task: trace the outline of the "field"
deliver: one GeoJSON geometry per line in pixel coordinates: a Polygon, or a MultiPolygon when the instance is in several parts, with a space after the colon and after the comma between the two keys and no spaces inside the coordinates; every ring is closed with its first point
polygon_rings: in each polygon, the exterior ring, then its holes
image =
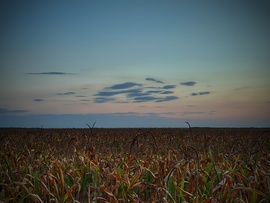
{"type": "Polygon", "coordinates": [[[92,125],[87,129],[0,129],[0,202],[111,202],[115,203],[132,202],[201,202],[205,203],[216,202],[270,202],[270,130],[253,128],[246,129],[212,128],[206,128],[130,129],[106,129],[96,128],[92,125]]]}

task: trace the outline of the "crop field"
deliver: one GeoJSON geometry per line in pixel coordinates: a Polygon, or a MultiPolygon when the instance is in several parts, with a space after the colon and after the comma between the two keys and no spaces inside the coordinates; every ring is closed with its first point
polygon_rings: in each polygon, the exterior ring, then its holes
{"type": "Polygon", "coordinates": [[[116,129],[94,128],[94,125],[86,129],[0,129],[0,202],[109,202],[116,203],[133,202],[180,202],[184,203],[191,202],[215,203],[220,202],[270,202],[270,129],[248,128],[243,129],[217,128],[184,128],[116,129]]]}

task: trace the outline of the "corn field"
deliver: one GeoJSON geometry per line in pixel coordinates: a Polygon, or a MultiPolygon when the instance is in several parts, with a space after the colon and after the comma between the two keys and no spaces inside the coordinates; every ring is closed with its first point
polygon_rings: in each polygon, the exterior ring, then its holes
{"type": "Polygon", "coordinates": [[[251,128],[247,129],[213,128],[186,128],[112,129],[93,128],[94,126],[84,129],[0,129],[0,202],[105,202],[119,203],[130,202],[134,203],[145,202],[175,202],[190,203],[201,202],[206,203],[229,202],[270,202],[270,129],[251,128]]]}

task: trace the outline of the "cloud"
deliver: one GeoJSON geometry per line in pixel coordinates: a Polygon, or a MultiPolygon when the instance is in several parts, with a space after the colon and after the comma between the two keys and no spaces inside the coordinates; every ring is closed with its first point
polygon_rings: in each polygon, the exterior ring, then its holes
{"type": "Polygon", "coordinates": [[[131,88],[137,86],[142,86],[142,84],[140,84],[132,82],[127,82],[125,83],[117,84],[107,88],[106,89],[116,90],[121,89],[126,89],[131,88]]]}
{"type": "Polygon", "coordinates": [[[163,91],[157,90],[151,90],[146,92],[149,94],[154,94],[161,93],[163,91]]]}
{"type": "Polygon", "coordinates": [[[26,74],[39,75],[74,75],[74,73],[59,72],[39,72],[37,73],[28,73],[26,74]]]}
{"type": "MultiPolygon", "coordinates": [[[[94,96],[98,98],[94,98],[94,103],[99,103],[112,102],[117,103],[121,102],[121,103],[125,102],[129,103],[154,102],[162,102],[174,100],[179,98],[176,96],[165,96],[165,95],[175,93],[172,91],[166,91],[164,90],[171,89],[172,89],[176,87],[176,85],[168,85],[161,87],[145,87],[144,84],[141,84],[133,82],[124,82],[126,83],[121,83],[113,85],[109,87],[104,88],[103,91],[100,91],[93,95],[94,96]],[[117,95],[121,95],[126,98],[120,102],[116,97],[117,95]],[[152,90],[147,90],[150,88],[155,88],[152,90]]],[[[146,78],[146,80],[157,82],[158,81],[153,78],[146,78]]]]}
{"type": "Polygon", "coordinates": [[[98,97],[94,99],[94,102],[97,103],[103,103],[110,102],[116,100],[114,98],[100,97],[98,97]]]}
{"type": "Polygon", "coordinates": [[[113,91],[101,91],[94,95],[95,96],[112,96],[120,94],[127,94],[129,95],[141,93],[142,90],[140,89],[129,89],[131,90],[127,90],[113,91]]]}
{"type": "Polygon", "coordinates": [[[162,89],[171,89],[176,88],[176,85],[167,85],[162,87],[164,88],[162,89]]]}
{"type": "Polygon", "coordinates": [[[28,110],[14,109],[16,110],[12,109],[0,109],[0,114],[4,114],[15,113],[23,113],[30,112],[28,110]]]}
{"type": "Polygon", "coordinates": [[[138,97],[145,96],[149,96],[152,94],[140,92],[131,92],[127,94],[127,97],[129,98],[138,97]]]}
{"type": "Polygon", "coordinates": [[[69,91],[71,92],[59,93],[56,95],[73,95],[77,93],[73,92],[69,91]]]}
{"type": "Polygon", "coordinates": [[[137,102],[141,103],[142,102],[147,102],[151,101],[158,102],[163,102],[179,99],[179,97],[175,96],[169,96],[162,98],[163,97],[147,96],[143,96],[141,97],[135,97],[134,100],[135,104],[137,102]]]}
{"type": "Polygon", "coordinates": [[[33,100],[33,101],[39,102],[44,101],[44,99],[38,98],[33,100]]]}
{"type": "Polygon", "coordinates": [[[188,86],[193,86],[197,83],[193,81],[187,81],[189,82],[184,82],[180,83],[181,85],[188,86]]]}
{"type": "Polygon", "coordinates": [[[109,91],[101,91],[96,94],[93,95],[96,96],[100,96],[104,97],[108,96],[112,96],[125,93],[127,91],[117,91],[113,92],[109,91]]]}
{"type": "Polygon", "coordinates": [[[88,99],[82,99],[80,100],[79,101],[87,102],[91,100],[88,99]]]}
{"type": "Polygon", "coordinates": [[[175,92],[171,91],[165,91],[161,92],[161,94],[173,94],[175,92]]]}
{"type": "Polygon", "coordinates": [[[156,100],[156,102],[163,102],[175,100],[180,98],[176,96],[167,96],[167,97],[156,100]]]}
{"type": "Polygon", "coordinates": [[[145,80],[149,81],[153,81],[154,82],[163,84],[163,82],[155,79],[153,78],[145,78],[145,80]]]}
{"type": "MultiPolygon", "coordinates": [[[[93,96],[100,96],[97,98],[95,98],[94,102],[99,103],[103,103],[108,102],[115,101],[115,99],[109,99],[116,95],[120,94],[124,94],[126,97],[127,98],[136,103],[139,102],[147,102],[151,101],[160,102],[168,101],[176,99],[178,99],[178,97],[174,96],[161,97],[155,96],[151,93],[153,93],[152,91],[143,92],[143,89],[129,89],[131,90],[112,91],[103,91],[99,92],[93,96]]],[[[161,92],[163,91],[158,91],[161,95],[164,94],[169,94],[174,93],[171,91],[167,91],[161,92]]],[[[154,93],[158,93],[155,91],[154,91],[154,93]]]]}
{"type": "Polygon", "coordinates": [[[191,96],[195,96],[204,95],[210,94],[210,92],[206,91],[205,92],[191,93],[191,96]]]}
{"type": "Polygon", "coordinates": [[[134,98],[134,102],[143,102],[154,101],[159,99],[161,99],[153,96],[142,96],[140,97],[136,97],[134,98]]]}

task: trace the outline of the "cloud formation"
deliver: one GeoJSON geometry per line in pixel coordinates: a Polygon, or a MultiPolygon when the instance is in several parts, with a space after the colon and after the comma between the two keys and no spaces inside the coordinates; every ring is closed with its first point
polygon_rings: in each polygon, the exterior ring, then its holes
{"type": "Polygon", "coordinates": [[[171,91],[165,91],[161,92],[161,94],[173,94],[175,92],[171,91]]]}
{"type": "Polygon", "coordinates": [[[205,92],[191,93],[191,96],[195,96],[204,95],[210,94],[210,92],[206,91],[205,92]]]}
{"type": "Polygon", "coordinates": [[[137,102],[142,102],[155,101],[159,99],[159,98],[152,96],[143,96],[139,97],[135,97],[134,100],[135,104],[137,102]]]}
{"type": "Polygon", "coordinates": [[[140,89],[130,89],[128,90],[112,91],[101,91],[94,95],[95,96],[112,96],[120,94],[129,94],[127,95],[138,94],[142,92],[142,90],[140,89]]]}
{"type": "Polygon", "coordinates": [[[175,100],[180,98],[176,96],[165,96],[167,97],[156,100],[156,102],[163,102],[175,100]]]}
{"type": "Polygon", "coordinates": [[[147,92],[147,93],[152,94],[157,94],[163,92],[160,90],[150,90],[148,91],[147,92]]]}
{"type": "Polygon", "coordinates": [[[74,75],[74,73],[59,72],[39,72],[37,73],[28,73],[26,74],[39,75],[74,75]]]}
{"type": "Polygon", "coordinates": [[[98,97],[94,99],[94,102],[97,103],[103,103],[110,102],[116,100],[114,98],[100,97],[98,97]]]}
{"type": "Polygon", "coordinates": [[[157,97],[153,96],[143,96],[141,97],[135,97],[134,99],[134,103],[147,102],[151,101],[158,102],[163,102],[175,100],[180,98],[176,96],[157,97]]]}
{"type": "Polygon", "coordinates": [[[164,88],[162,89],[171,89],[176,88],[176,85],[167,85],[162,87],[164,88]]]}
{"type": "Polygon", "coordinates": [[[70,91],[69,92],[61,93],[56,94],[58,95],[73,95],[77,93],[70,91]]]}
{"type": "Polygon", "coordinates": [[[35,99],[32,101],[40,102],[44,101],[44,99],[38,98],[36,99],[35,99]]]}
{"type": "Polygon", "coordinates": [[[197,83],[193,81],[189,81],[187,82],[182,82],[179,84],[186,86],[193,86],[197,83]]]}
{"type": "Polygon", "coordinates": [[[145,80],[150,81],[152,81],[158,83],[163,84],[163,82],[159,80],[157,80],[153,78],[145,78],[145,80]]]}
{"type": "Polygon", "coordinates": [[[137,86],[142,86],[142,84],[140,84],[132,82],[125,82],[127,83],[116,84],[110,87],[106,88],[107,89],[115,90],[122,89],[126,89],[131,88],[137,86]]]}
{"type": "Polygon", "coordinates": [[[87,102],[91,100],[88,99],[82,99],[80,100],[79,101],[87,102]]]}
{"type": "MultiPolygon", "coordinates": [[[[164,95],[173,94],[175,93],[172,91],[166,90],[168,89],[172,89],[176,87],[176,85],[167,85],[159,87],[147,87],[143,84],[132,82],[126,82],[124,83],[116,84],[109,87],[104,88],[103,91],[100,91],[93,95],[95,98],[94,99],[94,103],[99,103],[112,102],[116,103],[123,102],[137,103],[148,102],[165,102],[175,100],[180,98],[178,97],[173,95],[167,96],[164,95]],[[122,95],[121,98],[125,97],[125,101],[119,101],[117,97],[114,97],[118,95],[122,95]]],[[[147,78],[144,80],[152,81],[157,83],[161,83],[163,84],[164,83],[153,78],[147,78]]]]}

